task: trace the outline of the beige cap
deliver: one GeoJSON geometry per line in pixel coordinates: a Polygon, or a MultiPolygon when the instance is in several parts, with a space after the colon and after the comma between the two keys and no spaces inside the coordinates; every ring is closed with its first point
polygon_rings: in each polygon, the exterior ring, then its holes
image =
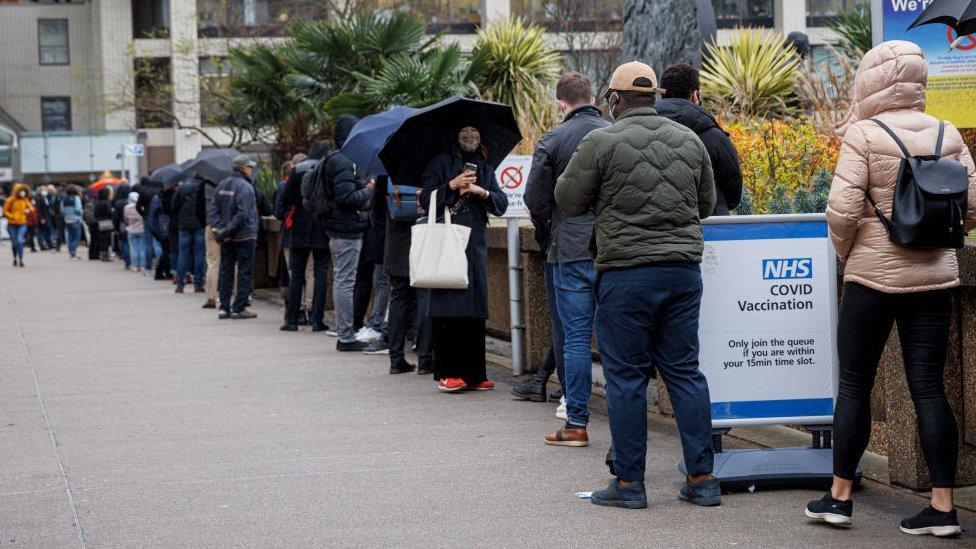
{"type": "Polygon", "coordinates": [[[612,76],[609,85],[609,90],[625,91],[633,91],[649,93],[654,92],[662,94],[666,91],[657,87],[658,80],[654,70],[648,65],[638,61],[634,61],[623,64],[617,67],[612,76]]]}

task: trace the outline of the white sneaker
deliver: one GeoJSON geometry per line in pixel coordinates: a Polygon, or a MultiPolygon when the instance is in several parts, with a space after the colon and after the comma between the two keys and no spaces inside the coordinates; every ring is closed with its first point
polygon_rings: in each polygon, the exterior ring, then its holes
{"type": "Polygon", "coordinates": [[[556,410],[556,418],[563,420],[568,420],[567,412],[567,408],[565,398],[564,396],[560,398],[560,402],[556,410]]]}
{"type": "Polygon", "coordinates": [[[368,343],[370,343],[378,340],[382,337],[381,333],[374,330],[370,327],[367,326],[360,329],[355,336],[357,341],[368,343]]]}
{"type": "Polygon", "coordinates": [[[326,331],[326,335],[332,337],[338,337],[338,332],[335,330],[334,330],[331,329],[326,331]]]}

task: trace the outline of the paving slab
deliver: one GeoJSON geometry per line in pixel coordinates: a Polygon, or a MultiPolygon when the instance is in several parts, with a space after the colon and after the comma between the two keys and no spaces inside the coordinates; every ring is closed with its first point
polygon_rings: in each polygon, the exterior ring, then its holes
{"type": "MultiPolygon", "coordinates": [[[[869,481],[856,499],[856,526],[836,531],[810,522],[802,516],[802,504],[820,494],[800,489],[726,495],[720,508],[702,509],[676,501],[680,481],[675,466],[682,453],[672,420],[652,417],[648,461],[649,510],[632,511],[598,508],[574,495],[602,487],[609,478],[602,460],[610,442],[606,417],[594,416],[590,429],[592,446],[580,449],[545,447],[541,434],[558,426],[553,405],[513,401],[504,382],[492,393],[440,395],[429,377],[388,374],[388,358],[335,352],[335,340],[320,333],[279,333],[281,307],[258,300],[253,308],[260,318],[250,321],[219,321],[212,310],[202,310],[200,294],[174,295],[172,285],[122,270],[120,263],[69,262],[63,253],[29,254],[26,269],[0,268],[0,338],[6,359],[0,362],[0,546],[48,547],[299,546],[358,547],[800,547],[852,544],[862,547],[913,547],[936,542],[906,537],[896,523],[925,504],[921,496],[869,481]]],[[[976,545],[969,531],[957,545],[976,545]]],[[[964,524],[974,524],[973,513],[962,512],[964,524]]]]}

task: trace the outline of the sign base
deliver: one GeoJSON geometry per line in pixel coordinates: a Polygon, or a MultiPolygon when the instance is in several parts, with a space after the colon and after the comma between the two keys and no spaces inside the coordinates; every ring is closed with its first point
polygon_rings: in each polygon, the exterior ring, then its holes
{"type": "MultiPolygon", "coordinates": [[[[805,448],[770,448],[729,450],[715,453],[713,474],[721,483],[723,492],[778,488],[796,488],[827,489],[832,484],[832,448],[805,448]]],[[[863,473],[858,467],[855,477],[855,487],[859,486],[863,473]]],[[[683,462],[677,465],[682,474],[687,475],[685,466],[683,462]]]]}

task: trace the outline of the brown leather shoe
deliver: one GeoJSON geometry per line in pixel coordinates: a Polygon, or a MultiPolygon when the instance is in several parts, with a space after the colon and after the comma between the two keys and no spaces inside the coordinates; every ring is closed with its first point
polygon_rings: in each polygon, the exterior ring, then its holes
{"type": "Polygon", "coordinates": [[[584,447],[589,445],[588,435],[585,426],[584,428],[574,429],[563,428],[556,431],[545,435],[545,443],[549,445],[576,447],[584,447]]]}
{"type": "Polygon", "coordinates": [[[197,293],[203,293],[206,291],[204,286],[200,285],[196,285],[194,288],[194,292],[197,293]]]}
{"type": "Polygon", "coordinates": [[[203,304],[202,308],[205,309],[215,309],[216,307],[216,301],[214,300],[208,300],[203,304]]]}
{"type": "Polygon", "coordinates": [[[177,286],[176,290],[175,288],[175,293],[180,294],[184,293],[184,288],[180,286],[177,286]]]}

